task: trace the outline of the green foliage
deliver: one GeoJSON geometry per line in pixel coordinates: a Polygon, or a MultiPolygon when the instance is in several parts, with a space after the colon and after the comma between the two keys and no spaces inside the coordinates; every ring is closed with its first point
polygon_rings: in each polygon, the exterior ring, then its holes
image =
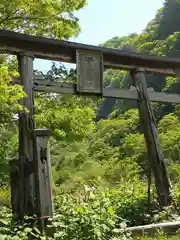
{"type": "Polygon", "coordinates": [[[178,119],[175,115],[171,114],[167,115],[160,121],[159,126],[160,135],[162,142],[162,144],[164,151],[165,156],[169,159],[170,163],[171,161],[175,162],[179,162],[179,139],[179,129],[180,123],[178,119]]]}
{"type": "MultiPolygon", "coordinates": [[[[163,56],[167,55],[168,56],[179,57],[180,43],[180,39],[179,16],[180,2],[176,0],[168,0],[164,2],[164,7],[158,11],[155,17],[147,26],[141,34],[132,34],[128,36],[122,37],[115,37],[102,44],[103,46],[117,49],[121,49],[125,46],[129,45],[136,48],[137,52],[147,53],[153,55],[163,56]]],[[[151,75],[149,73],[147,80],[148,87],[153,87],[155,91],[162,91],[162,90],[170,92],[179,93],[179,79],[177,78],[168,77],[151,75]]],[[[132,85],[132,81],[128,73],[123,71],[111,70],[107,70],[105,73],[105,85],[110,86],[116,87],[127,88],[132,85]]],[[[118,108],[120,108],[122,112],[132,108],[138,107],[131,101],[124,100],[121,104],[117,104],[118,108]]],[[[159,113],[162,118],[164,115],[173,111],[175,107],[165,106],[161,105],[159,113]]],[[[108,106],[110,100],[106,100],[102,105],[102,110],[101,115],[107,119],[107,114],[105,110],[108,106]]]]}
{"type": "Polygon", "coordinates": [[[81,240],[85,239],[98,240],[103,240],[110,239],[118,235],[120,237],[125,237],[122,239],[131,239],[129,234],[118,233],[123,226],[123,219],[119,222],[117,221],[117,217],[115,213],[112,199],[111,192],[107,190],[106,191],[98,190],[93,190],[87,186],[83,186],[81,194],[77,197],[72,195],[62,193],[56,196],[55,201],[55,210],[56,212],[51,222],[47,228],[46,232],[50,236],[46,237],[44,236],[36,229],[36,223],[30,227],[28,223],[22,224],[24,225],[19,225],[11,220],[11,214],[6,208],[2,208],[0,214],[0,235],[5,239],[28,239],[29,235],[35,236],[41,239],[61,239],[65,240],[76,239],[81,240]]]}
{"type": "Polygon", "coordinates": [[[1,184],[0,195],[0,206],[5,206],[9,208],[10,208],[10,203],[11,205],[10,198],[10,191],[9,187],[7,188],[6,186],[2,186],[1,184]]]}
{"type": "Polygon", "coordinates": [[[27,1],[17,0],[13,1],[2,0],[0,4],[0,17],[1,15],[0,27],[2,28],[20,32],[27,33],[34,35],[44,36],[54,38],[63,39],[67,39],[72,36],[76,36],[80,29],[79,25],[78,20],[74,15],[73,11],[78,10],[84,6],[85,6],[86,2],[85,0],[74,0],[68,1],[60,0],[62,1],[54,0],[49,0],[27,1]]]}
{"type": "MultiPolygon", "coordinates": [[[[96,240],[128,240],[132,239],[130,235],[124,235],[120,232],[125,225],[131,226],[170,220],[178,220],[180,212],[179,178],[180,174],[179,152],[180,146],[180,115],[179,106],[174,106],[159,104],[154,105],[158,119],[158,128],[165,157],[173,185],[173,193],[174,205],[159,212],[153,178],[151,189],[151,204],[147,200],[147,179],[148,165],[143,133],[139,121],[139,117],[136,104],[129,101],[114,101],[115,105],[113,110],[112,100],[106,99],[89,98],[78,96],[35,93],[35,110],[37,127],[50,129],[53,135],[50,142],[53,176],[53,190],[55,198],[55,215],[47,230],[47,235],[42,236],[36,228],[36,222],[32,225],[13,222],[8,208],[10,204],[8,179],[9,161],[17,157],[17,139],[16,114],[22,109],[18,102],[25,94],[20,86],[10,85],[11,80],[10,75],[17,75],[17,63],[15,59],[3,55],[1,59],[0,72],[0,182],[0,238],[9,239],[28,239],[28,235],[35,235],[41,239],[81,240],[85,239],[96,240]],[[106,109],[105,119],[98,120],[97,108],[106,109]],[[2,204],[7,206],[2,208],[2,204]]],[[[61,39],[66,39],[77,34],[79,30],[78,20],[74,16],[72,12],[79,9],[85,5],[86,0],[58,1],[36,1],[24,2],[20,0],[14,1],[1,1],[0,8],[1,19],[0,27],[21,32],[61,39]]],[[[180,45],[180,35],[179,22],[174,23],[172,30],[172,23],[179,19],[178,9],[180,2],[175,1],[165,1],[163,8],[159,10],[155,17],[147,26],[142,34],[134,34],[124,37],[116,37],[101,45],[112,48],[120,49],[128,45],[135,47],[140,52],[161,56],[168,55],[178,56],[180,45]]],[[[155,91],[177,92],[179,88],[179,79],[170,77],[148,75],[148,87],[153,87],[155,91]]],[[[117,88],[127,88],[132,84],[129,75],[124,71],[117,71],[110,69],[104,72],[104,85],[117,88]]],[[[64,66],[53,64],[44,79],[59,82],[74,82],[76,77],[76,70],[68,71],[64,66]]],[[[156,235],[155,239],[161,238],[166,239],[164,235],[156,235]]],[[[41,72],[35,71],[35,74],[42,74],[41,72]]]]}
{"type": "Polygon", "coordinates": [[[29,217],[26,218],[26,223],[20,224],[20,222],[14,221],[12,218],[11,210],[5,207],[1,207],[0,210],[0,239],[6,240],[10,240],[10,239],[14,240],[18,240],[22,239],[23,240],[28,240],[30,236],[31,237],[38,239],[43,239],[43,235],[40,232],[36,226],[37,226],[37,222],[35,221],[34,225],[30,224],[32,223],[32,219],[29,217]]]}
{"type": "Polygon", "coordinates": [[[18,110],[21,110],[21,105],[20,107],[19,101],[21,98],[25,96],[21,86],[17,85],[11,86],[9,85],[12,80],[11,79],[9,75],[8,68],[7,66],[4,66],[3,63],[0,67],[0,116],[1,116],[0,120],[0,124],[3,124],[12,119],[13,115],[13,114],[17,113],[18,110]]]}
{"type": "Polygon", "coordinates": [[[12,159],[16,159],[18,158],[17,153],[17,148],[18,144],[17,137],[17,130],[14,126],[4,125],[6,126],[1,126],[0,131],[0,170],[1,168],[0,175],[0,185],[1,187],[9,182],[9,163],[12,159]]]}
{"type": "Polygon", "coordinates": [[[68,70],[62,63],[59,63],[53,62],[51,66],[50,70],[49,70],[44,74],[43,72],[36,70],[34,70],[34,74],[37,75],[41,75],[41,78],[42,76],[44,80],[52,81],[56,82],[60,82],[75,83],[76,79],[76,69],[72,69],[72,68],[68,70]]]}
{"type": "Polygon", "coordinates": [[[58,214],[55,219],[58,222],[54,222],[54,226],[58,228],[58,232],[55,236],[59,239],[92,239],[97,240],[110,238],[112,236],[112,232],[116,227],[116,220],[113,208],[107,192],[98,192],[94,193],[86,188],[84,195],[79,197],[79,199],[76,199],[71,196],[67,195],[60,198],[57,203],[61,208],[58,214]]]}

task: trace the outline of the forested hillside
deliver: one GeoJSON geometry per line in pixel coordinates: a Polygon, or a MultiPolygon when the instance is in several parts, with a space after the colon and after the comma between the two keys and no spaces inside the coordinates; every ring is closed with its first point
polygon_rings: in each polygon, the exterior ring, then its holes
{"type": "MultiPolygon", "coordinates": [[[[153,179],[151,189],[151,200],[149,204],[147,194],[148,188],[147,183],[149,168],[143,133],[140,126],[138,112],[136,108],[136,102],[122,100],[117,102],[113,99],[102,99],[65,95],[53,96],[49,94],[35,93],[35,110],[37,127],[50,129],[53,133],[50,144],[52,161],[53,181],[53,190],[55,205],[55,217],[53,221],[57,239],[70,240],[82,240],[131,239],[131,236],[120,234],[118,230],[125,225],[132,226],[155,222],[160,222],[168,220],[178,220],[180,212],[180,129],[180,110],[179,105],[153,103],[156,114],[161,142],[173,187],[173,205],[160,211],[156,198],[156,194],[153,179]]],[[[16,59],[5,55],[1,55],[0,72],[0,202],[0,234],[9,239],[16,235],[18,239],[27,239],[27,233],[32,230],[25,225],[25,229],[11,222],[9,182],[9,161],[18,157],[18,130],[17,113],[22,110],[19,101],[24,95],[23,89],[19,86],[9,84],[11,80],[10,74],[18,76],[16,59]]],[[[80,9],[86,4],[86,0],[75,0],[65,5],[53,0],[31,1],[27,4],[20,0],[13,1],[5,0],[0,2],[0,12],[1,16],[0,27],[1,28],[59,39],[67,39],[78,34],[80,27],[77,19],[71,12],[80,9]],[[64,17],[63,12],[68,12],[68,18],[64,17]]],[[[115,37],[100,45],[111,48],[120,49],[128,45],[135,47],[138,52],[147,53],[152,55],[180,57],[180,0],[165,0],[163,8],[159,9],[155,17],[139,35],[134,33],[129,36],[115,37]]],[[[162,76],[148,75],[147,81],[149,87],[153,87],[155,91],[162,91],[176,93],[180,93],[179,78],[166,77],[162,76]]],[[[104,74],[104,85],[119,88],[127,88],[132,84],[129,74],[124,71],[108,69],[104,74]]],[[[75,80],[75,72],[53,64],[51,69],[48,73],[48,77],[53,81],[58,81],[58,76],[70,82],[75,80]]]]}
{"type": "MultiPolygon", "coordinates": [[[[134,47],[138,52],[151,54],[152,55],[176,57],[178,58],[180,55],[180,35],[179,31],[180,27],[179,15],[180,5],[177,0],[173,0],[169,1],[165,1],[163,8],[158,11],[155,17],[147,26],[140,35],[136,34],[131,34],[130,36],[122,37],[115,37],[100,45],[107,47],[117,49],[121,49],[125,46],[130,45],[134,47]]],[[[155,76],[149,75],[147,80],[148,83],[148,87],[153,87],[155,91],[164,91],[168,92],[179,93],[180,90],[179,85],[179,80],[171,77],[166,78],[163,76],[155,76]]],[[[123,71],[114,71],[110,70],[105,73],[105,84],[115,87],[128,88],[132,83],[130,78],[128,74],[123,71]]],[[[168,105],[160,107],[160,116],[174,111],[174,107],[168,105]]],[[[105,110],[100,112],[101,117],[107,117],[109,105],[112,106],[108,102],[109,100],[105,102],[104,107],[105,110]]],[[[120,104],[120,112],[136,106],[130,102],[130,106],[126,100],[125,105],[120,104]]],[[[110,106],[110,111],[113,109],[110,106]]],[[[112,102],[112,99],[109,101],[112,102]]]]}

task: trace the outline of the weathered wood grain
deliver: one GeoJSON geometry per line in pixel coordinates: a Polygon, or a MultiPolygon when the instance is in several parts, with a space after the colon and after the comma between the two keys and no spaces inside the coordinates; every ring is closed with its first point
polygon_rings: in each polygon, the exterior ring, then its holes
{"type": "Polygon", "coordinates": [[[78,50],[76,51],[77,59],[77,64],[76,62],[77,68],[77,91],[83,93],[99,94],[101,95],[102,94],[103,76],[103,59],[102,54],[101,54],[97,52],[93,52],[78,50]]]}
{"type": "MultiPolygon", "coordinates": [[[[59,93],[70,94],[75,94],[76,92],[76,85],[74,84],[66,84],[62,83],[39,80],[34,79],[33,85],[33,89],[36,91],[45,92],[59,93]]],[[[104,88],[103,88],[102,91],[102,96],[105,97],[109,97],[121,99],[138,100],[138,94],[136,90],[136,89],[131,90],[127,89],[104,88]]],[[[148,89],[148,96],[151,102],[156,102],[171,103],[175,104],[179,104],[180,102],[180,96],[179,94],[175,94],[162,92],[155,92],[148,89]]]]}
{"type": "Polygon", "coordinates": [[[34,110],[33,103],[33,58],[26,55],[18,55],[19,70],[21,79],[21,83],[23,86],[24,90],[27,95],[20,101],[24,109],[20,112],[19,117],[19,156],[20,162],[19,160],[20,182],[20,216],[23,220],[24,215],[28,215],[33,216],[35,209],[35,192],[34,185],[35,187],[34,178],[34,168],[33,164],[34,154],[34,148],[33,135],[34,123],[33,114],[34,110]]]}
{"type": "Polygon", "coordinates": [[[65,62],[76,63],[76,50],[84,50],[93,52],[97,52],[103,54],[104,68],[112,68],[130,70],[143,67],[145,71],[152,73],[157,74],[177,76],[180,63],[180,59],[174,58],[152,56],[144,54],[133,52],[129,52],[125,50],[119,50],[89,45],[57,40],[40,37],[17,33],[6,30],[0,30],[0,52],[6,52],[12,54],[18,54],[22,52],[26,52],[28,54],[33,54],[35,58],[50,59],[65,62]]]}
{"type": "Polygon", "coordinates": [[[153,112],[152,105],[148,96],[147,86],[145,76],[144,70],[138,69],[131,73],[132,78],[134,86],[135,86],[138,93],[138,104],[141,124],[143,125],[145,139],[148,152],[149,160],[155,179],[155,183],[159,202],[161,206],[165,206],[169,204],[172,200],[171,191],[171,185],[166,166],[165,167],[164,157],[163,153],[160,147],[159,137],[158,135],[155,117],[153,112]]]}
{"type": "Polygon", "coordinates": [[[37,216],[39,217],[41,226],[41,230],[43,231],[46,224],[46,220],[51,217],[53,216],[53,210],[52,189],[52,182],[51,163],[50,154],[49,143],[50,131],[46,129],[35,129],[34,131],[34,135],[36,139],[36,167],[36,187],[37,209],[37,216]]]}

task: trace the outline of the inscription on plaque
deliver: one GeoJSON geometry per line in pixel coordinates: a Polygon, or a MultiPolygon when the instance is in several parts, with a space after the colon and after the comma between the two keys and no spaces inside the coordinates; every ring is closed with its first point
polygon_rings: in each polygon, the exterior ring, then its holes
{"type": "Polygon", "coordinates": [[[94,53],[86,51],[78,50],[77,51],[77,89],[79,92],[94,93],[100,94],[102,93],[103,69],[102,55],[98,53],[94,53]]]}

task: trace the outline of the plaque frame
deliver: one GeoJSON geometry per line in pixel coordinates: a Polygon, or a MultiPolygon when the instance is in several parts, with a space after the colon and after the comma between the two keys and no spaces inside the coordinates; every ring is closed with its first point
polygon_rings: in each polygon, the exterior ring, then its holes
{"type": "Polygon", "coordinates": [[[103,56],[100,52],[96,52],[84,50],[77,50],[76,53],[77,74],[77,89],[76,87],[77,92],[81,93],[102,95],[103,91],[103,56]],[[89,77],[89,81],[85,81],[86,77],[87,76],[89,77]],[[87,62],[89,61],[94,61],[94,63],[92,64],[87,62]]]}

